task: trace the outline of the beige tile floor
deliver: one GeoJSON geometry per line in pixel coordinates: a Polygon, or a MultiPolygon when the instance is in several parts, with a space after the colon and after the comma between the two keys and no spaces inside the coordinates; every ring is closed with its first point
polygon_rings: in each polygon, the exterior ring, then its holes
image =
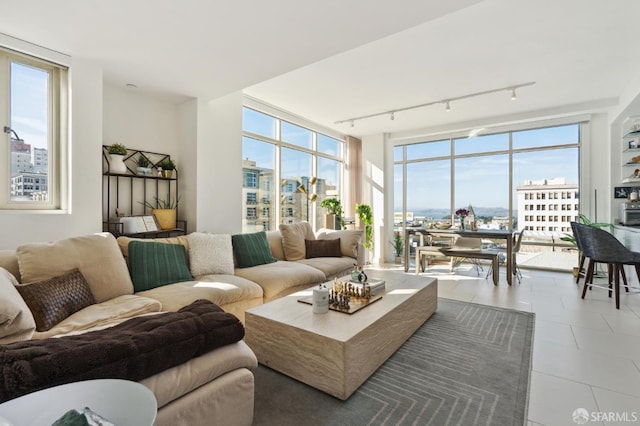
{"type": "MultiPolygon", "coordinates": [[[[447,265],[431,265],[425,275],[439,278],[439,296],[477,303],[534,312],[536,316],[528,417],[530,425],[574,425],[572,414],[577,408],[584,408],[593,416],[599,416],[603,421],[590,420],[587,425],[607,425],[640,424],[640,293],[621,296],[621,309],[616,311],[613,299],[609,299],[606,290],[596,289],[588,292],[585,301],[580,298],[581,286],[576,285],[574,277],[569,273],[522,269],[522,282],[511,287],[506,284],[505,271],[502,267],[499,286],[495,286],[482,275],[478,277],[472,266],[464,264],[458,267],[454,273],[450,273],[447,265]]],[[[638,291],[638,280],[633,270],[627,270],[631,285],[638,291]]],[[[607,278],[599,278],[595,282],[604,282],[607,278]]],[[[412,267],[408,273],[415,273],[412,267]]]]}

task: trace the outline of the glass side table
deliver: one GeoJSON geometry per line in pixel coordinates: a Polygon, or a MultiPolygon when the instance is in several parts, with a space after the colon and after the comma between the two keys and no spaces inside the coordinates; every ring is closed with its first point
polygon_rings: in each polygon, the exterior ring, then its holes
{"type": "Polygon", "coordinates": [[[87,407],[111,422],[119,426],[151,426],[155,420],[157,409],[157,402],[153,393],[148,388],[137,382],[117,379],[97,379],[70,383],[34,392],[0,404],[0,425],[11,425],[15,426],[28,425],[35,426],[44,425],[49,426],[71,409],[82,410],[87,407]]]}

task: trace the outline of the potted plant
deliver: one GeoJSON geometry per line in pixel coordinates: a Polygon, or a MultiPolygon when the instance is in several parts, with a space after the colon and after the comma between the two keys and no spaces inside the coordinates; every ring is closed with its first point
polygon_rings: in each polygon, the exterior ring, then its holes
{"type": "Polygon", "coordinates": [[[172,201],[168,193],[166,199],[159,199],[158,197],[154,197],[155,202],[155,206],[147,201],[139,202],[150,209],[152,213],[156,218],[161,230],[175,229],[177,220],[176,209],[179,202],[179,198],[172,201]]]}
{"type": "Polygon", "coordinates": [[[162,177],[167,178],[172,178],[173,174],[174,169],[175,170],[176,166],[174,162],[169,158],[164,158],[166,159],[161,160],[157,165],[158,168],[162,170],[162,177]]]}
{"type": "Polygon", "coordinates": [[[123,174],[127,174],[127,168],[124,162],[124,156],[128,154],[127,149],[123,144],[115,143],[107,147],[107,151],[110,157],[109,165],[109,169],[110,173],[123,174]]]}
{"type": "Polygon", "coordinates": [[[138,175],[148,176],[152,174],[152,169],[148,166],[150,165],[150,161],[147,157],[142,154],[141,154],[136,158],[135,163],[137,167],[136,171],[138,175]]]}
{"type": "Polygon", "coordinates": [[[343,211],[340,200],[336,198],[327,198],[321,201],[320,207],[327,208],[328,213],[325,216],[325,228],[332,229],[340,229],[344,228],[343,211]]]}
{"type": "Polygon", "coordinates": [[[373,242],[373,216],[371,206],[367,204],[356,204],[356,209],[357,218],[359,222],[358,229],[364,228],[364,233],[365,237],[364,244],[365,248],[371,249],[373,242]]]}
{"type": "Polygon", "coordinates": [[[404,249],[404,239],[400,232],[394,232],[394,239],[390,241],[391,244],[394,250],[395,256],[395,264],[402,264],[402,257],[404,249]]]}

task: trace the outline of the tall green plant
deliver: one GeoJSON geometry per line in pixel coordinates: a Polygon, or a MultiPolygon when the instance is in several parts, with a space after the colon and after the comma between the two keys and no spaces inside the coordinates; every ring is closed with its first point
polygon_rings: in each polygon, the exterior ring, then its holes
{"type": "MultiPolygon", "coordinates": [[[[595,228],[613,227],[613,225],[609,223],[599,222],[592,222],[587,216],[583,214],[579,214],[579,220],[584,224],[590,226],[597,227],[595,228]]],[[[575,236],[572,234],[565,234],[565,236],[561,237],[560,240],[568,242],[572,244],[577,247],[575,236]]]]}
{"type": "Polygon", "coordinates": [[[365,236],[364,246],[368,249],[372,248],[373,242],[373,215],[372,210],[370,205],[366,204],[356,204],[356,212],[360,220],[364,226],[365,236]]]}
{"type": "Polygon", "coordinates": [[[394,239],[390,241],[390,242],[393,247],[395,252],[395,256],[398,257],[402,256],[404,248],[404,239],[400,232],[395,232],[394,235],[394,239]]]}

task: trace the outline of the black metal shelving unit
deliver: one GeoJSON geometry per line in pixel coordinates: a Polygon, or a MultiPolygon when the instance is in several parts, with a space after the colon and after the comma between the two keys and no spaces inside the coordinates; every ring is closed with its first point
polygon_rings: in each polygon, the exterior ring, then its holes
{"type": "MultiPolygon", "coordinates": [[[[176,228],[155,231],[125,234],[123,224],[119,220],[117,213],[126,216],[134,216],[134,207],[137,203],[142,205],[142,215],[151,214],[148,207],[143,203],[148,202],[152,204],[160,197],[160,191],[164,190],[170,200],[172,196],[179,200],[178,184],[179,180],[177,168],[173,172],[173,176],[169,178],[156,175],[157,164],[165,160],[171,160],[171,155],[141,150],[127,149],[128,153],[124,157],[124,162],[127,168],[127,173],[110,173],[110,157],[108,151],[108,145],[103,145],[102,153],[103,159],[103,231],[110,232],[116,236],[123,235],[140,238],[151,238],[183,235],[187,233],[187,220],[176,219],[176,228]],[[152,170],[152,175],[141,175],[137,173],[134,160],[141,155],[149,159],[152,170]],[[124,203],[123,197],[121,189],[124,185],[128,185],[128,204],[124,203]]],[[[179,217],[179,205],[176,205],[176,217],[179,217]]]]}

